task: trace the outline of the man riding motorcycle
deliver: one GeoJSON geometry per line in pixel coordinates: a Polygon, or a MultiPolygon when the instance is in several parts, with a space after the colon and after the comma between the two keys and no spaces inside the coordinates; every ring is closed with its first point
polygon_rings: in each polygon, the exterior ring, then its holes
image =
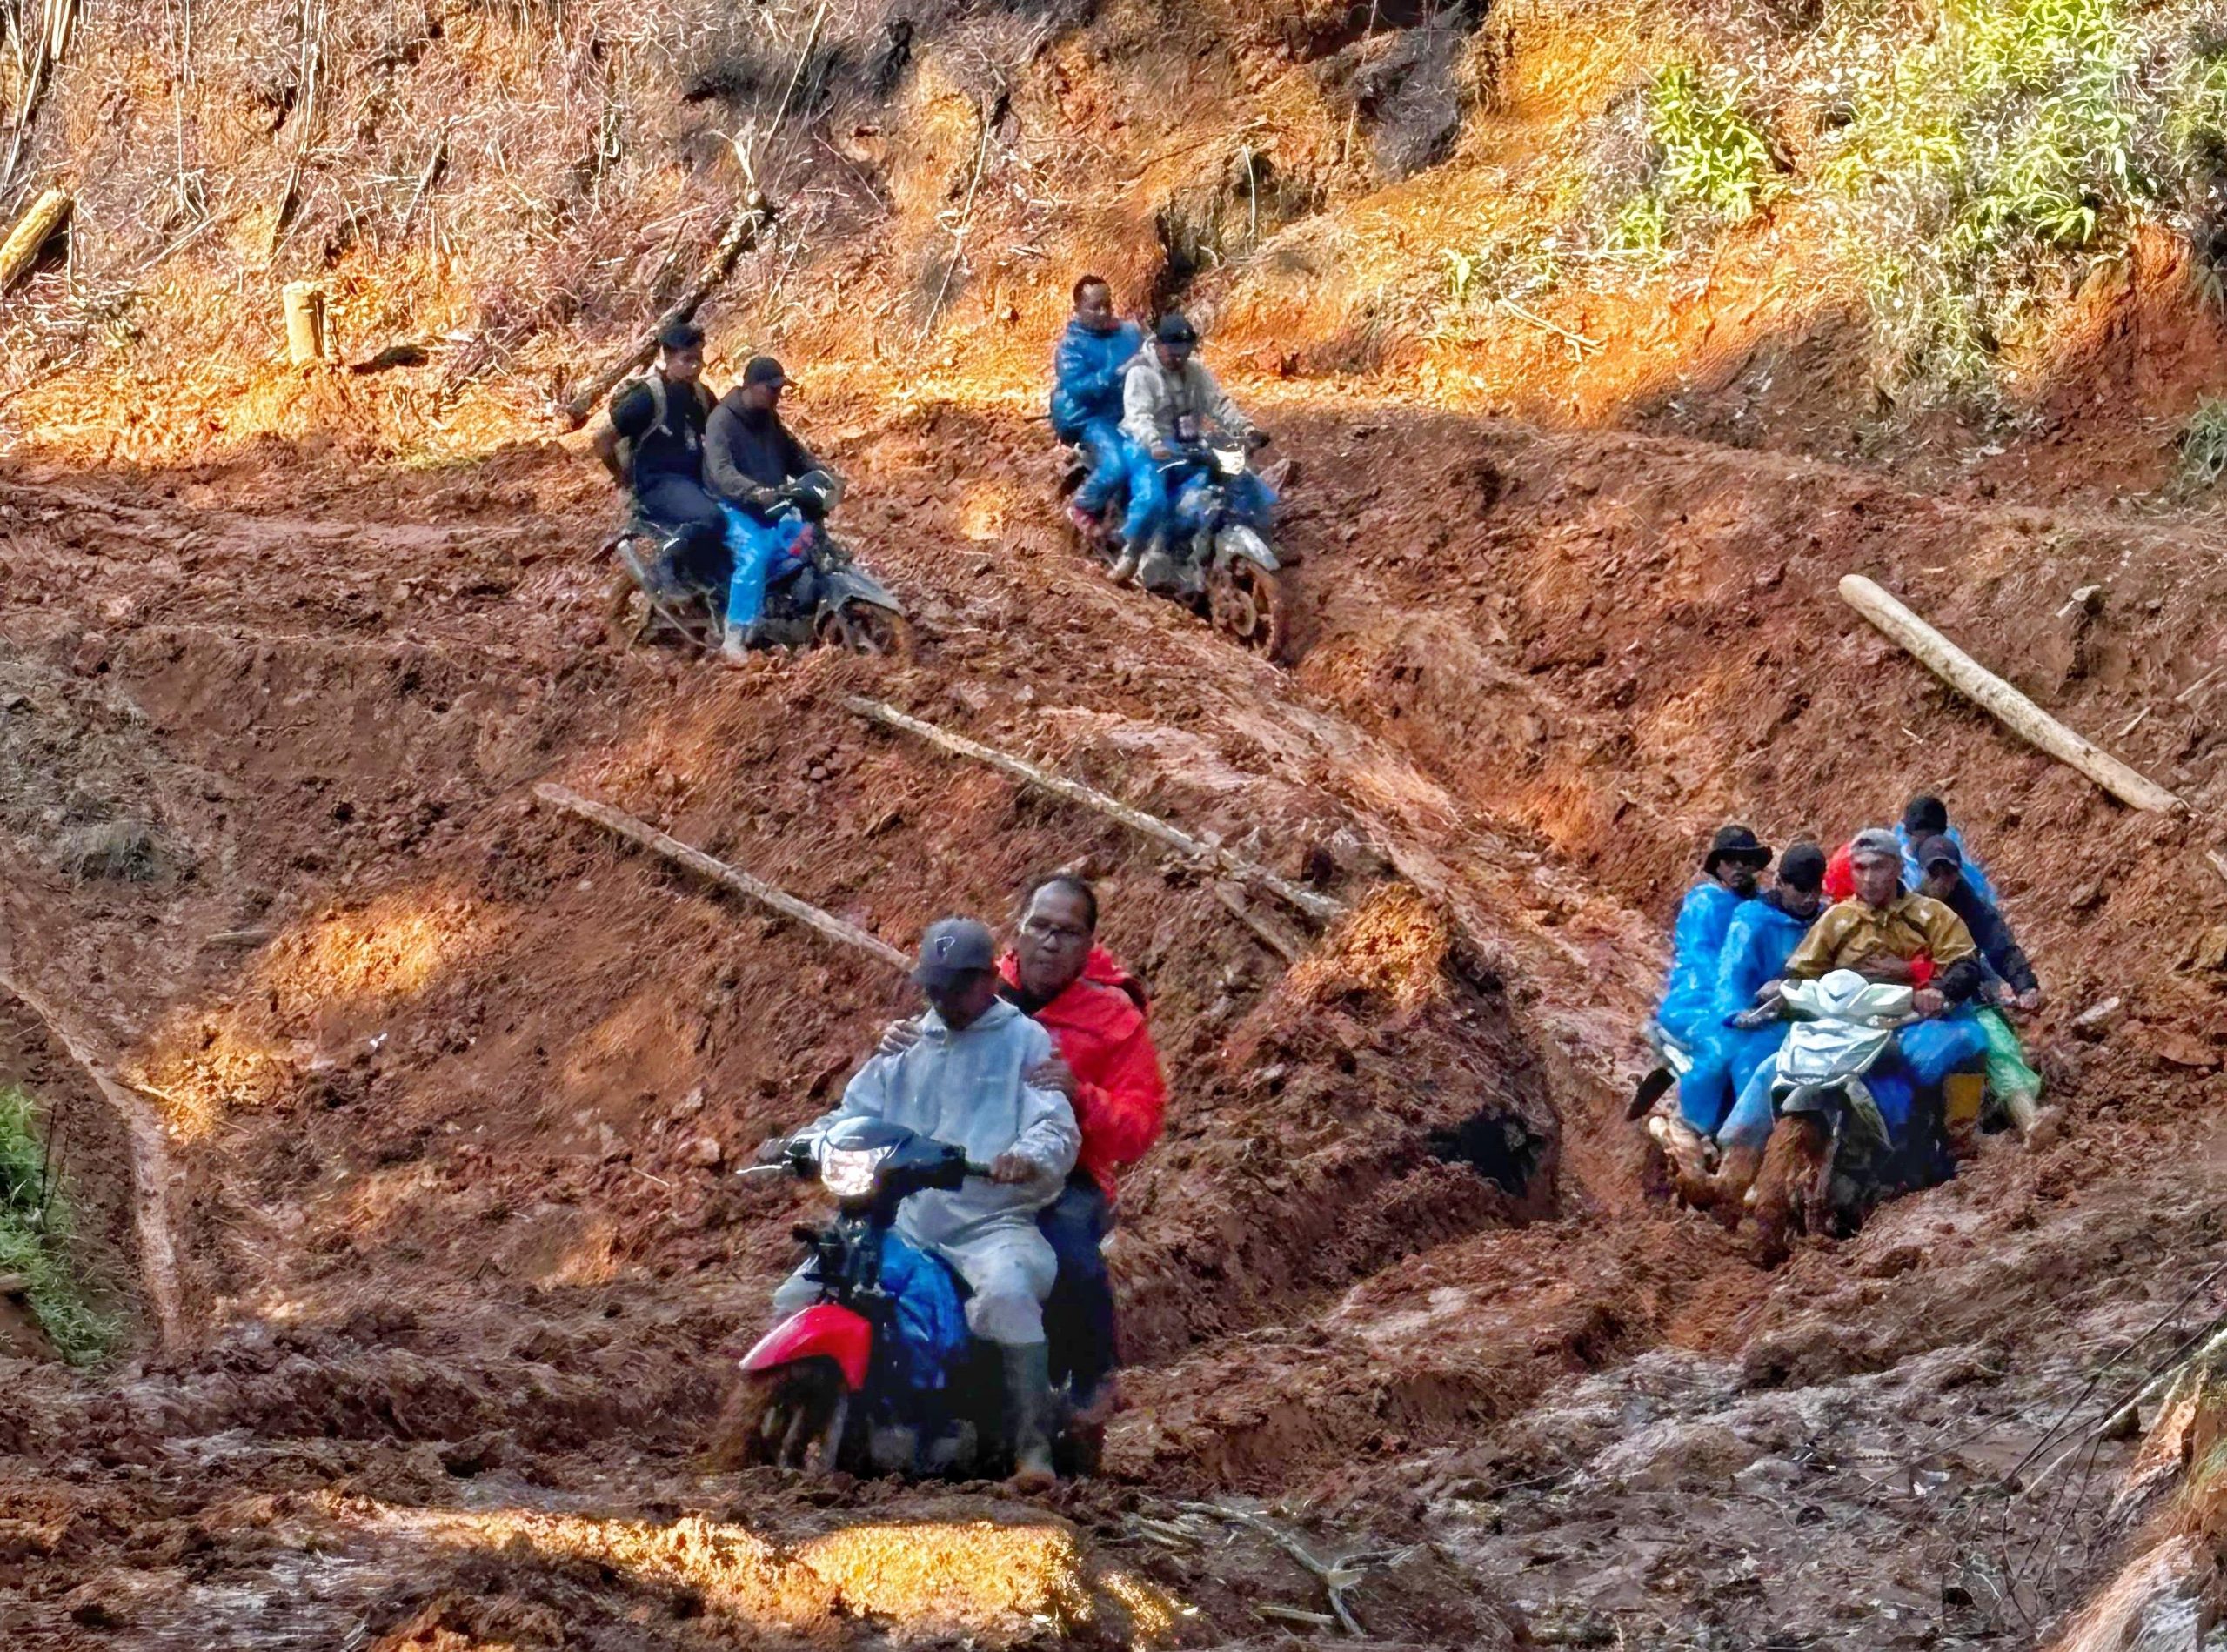
{"type": "MultiPolygon", "coordinates": [[[[1117,1352],[1113,1294],[1100,1246],[1114,1223],[1115,1174],[1133,1164],[1159,1139],[1167,1091],[1146,1020],[1146,990],[1096,939],[1098,907],[1095,892],[1085,879],[1057,873],[1030,886],[1022,900],[1018,945],[999,961],[1006,998],[1053,1034],[1057,1053],[1030,1078],[1068,1096],[1082,1137],[1078,1161],[1059,1200],[1044,1212],[1039,1223],[1059,1257],[1060,1275],[1045,1309],[1054,1381],[1065,1376],[1078,1423],[1101,1426],[1112,1412],[1117,1352]]],[[[920,1036],[918,1022],[899,1022],[888,1029],[880,1047],[885,1053],[906,1049],[920,1036]]]]}
{"type": "MultiPolygon", "coordinates": [[[[1000,1349],[1018,1487],[1042,1488],[1055,1481],[1049,1434],[1051,1393],[1043,1306],[1058,1271],[1055,1254],[1037,1224],[1040,1213],[1060,1195],[1081,1140],[1070,1102],[1034,1076],[1053,1053],[1050,1035],[1000,997],[993,938],[985,925],[953,917],[929,926],[913,977],[930,1001],[917,1040],[899,1053],[877,1052],[852,1080],[839,1107],[788,1139],[786,1151],[807,1148],[842,1119],[878,1118],[964,1150],[968,1160],[990,1166],[990,1180],[968,1180],[959,1190],[921,1192],[905,1201],[895,1223],[900,1238],[947,1262],[970,1288],[965,1315],[973,1334],[1000,1349]]],[[[820,1288],[808,1264],[779,1287],[775,1312],[790,1314],[815,1301],[820,1288]]]]}
{"type": "MultiPolygon", "coordinates": [[[[1820,917],[1786,962],[1788,978],[1815,980],[1836,969],[1850,969],[1870,980],[1915,987],[1913,1009],[1925,1019],[1903,1028],[1897,1035],[1902,1084],[1874,1082],[1884,1121],[1899,1142],[1912,1118],[1916,1094],[1936,1094],[1950,1073],[1976,1068],[1985,1060],[1986,1039],[1975,1022],[1946,1013],[1974,998],[1983,980],[1980,957],[1969,929],[1952,910],[1926,896],[1903,890],[1901,846],[1889,829],[1876,828],[1858,833],[1850,848],[1856,893],[1820,917]]],[[[1717,1137],[1726,1156],[1717,1185],[1725,1208],[1737,1211],[1760,1167],[1774,1120],[1770,1091],[1771,1066],[1765,1064],[1751,1076],[1717,1137]]]]}
{"type": "Polygon", "coordinates": [[[1114,495],[1126,483],[1129,498],[1120,535],[1125,545],[1134,545],[1146,536],[1165,503],[1158,467],[1121,429],[1125,372],[1144,345],[1140,329],[1115,314],[1110,285],[1102,277],[1085,275],[1073,286],[1073,314],[1056,349],[1049,418],[1058,439],[1078,447],[1092,466],[1069,505],[1070,519],[1078,531],[1094,542],[1104,533],[1100,518],[1114,495]]]}
{"type": "Polygon", "coordinates": [[[658,360],[651,374],[622,385],[612,399],[608,419],[592,436],[593,448],[617,485],[632,493],[636,516],[665,544],[653,576],[667,581],[720,555],[726,526],[719,502],[703,485],[705,434],[713,407],[713,396],[701,382],[704,335],[692,324],[677,322],[660,331],[658,360]]]}
{"type": "MultiPolygon", "coordinates": [[[[1167,550],[1185,482],[1210,464],[1199,449],[1210,426],[1255,450],[1271,439],[1245,416],[1194,354],[1199,336],[1181,313],[1171,312],[1160,319],[1152,344],[1127,368],[1123,385],[1122,433],[1144,448],[1162,472],[1163,494],[1148,519],[1140,522],[1141,535],[1132,535],[1111,575],[1119,584],[1136,576],[1149,590],[1197,588],[1198,570],[1178,563],[1167,550]]],[[[1274,493],[1249,468],[1229,479],[1228,503],[1233,514],[1259,532],[1266,532],[1275,502],[1274,493]]]]}
{"type": "Polygon", "coordinates": [[[789,382],[780,364],[769,356],[751,358],[738,385],[711,412],[704,431],[704,465],[706,479],[724,506],[723,525],[733,558],[721,652],[726,664],[739,665],[747,659],[763,609],[769,573],[814,527],[786,485],[821,472],[823,467],[779,419],[777,406],[789,382]]]}

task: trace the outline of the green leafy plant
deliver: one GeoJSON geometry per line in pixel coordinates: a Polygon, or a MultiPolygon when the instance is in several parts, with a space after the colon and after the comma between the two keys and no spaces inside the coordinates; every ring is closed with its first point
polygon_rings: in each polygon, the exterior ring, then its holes
{"type": "Polygon", "coordinates": [[[123,1330],[118,1318],[97,1308],[90,1300],[70,1261],[72,1210],[61,1191],[33,1100],[24,1089],[0,1087],[0,1271],[23,1279],[29,1302],[48,1336],[65,1359],[80,1365],[99,1360],[114,1347],[123,1330]]]}
{"type": "Polygon", "coordinates": [[[1774,171],[1769,146],[1761,129],[1741,110],[1737,89],[1710,87],[1686,64],[1673,64],[1658,75],[1650,96],[1649,136],[1657,156],[1656,197],[1666,206],[1693,205],[1736,225],[1752,217],[1763,198],[1774,171]]]}
{"type": "Polygon", "coordinates": [[[2184,428],[2178,442],[2184,477],[2192,485],[2207,489],[2216,485],[2227,472],[2227,399],[2209,397],[2202,402],[2184,428]]]}

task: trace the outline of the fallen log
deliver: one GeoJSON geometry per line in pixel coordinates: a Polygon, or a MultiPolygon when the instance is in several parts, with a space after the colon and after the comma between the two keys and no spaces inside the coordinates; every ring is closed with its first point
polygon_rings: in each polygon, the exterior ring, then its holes
{"type": "Polygon", "coordinates": [[[1028,760],[952,732],[880,701],[848,695],[843,704],[860,717],[914,735],[943,750],[984,763],[1040,789],[1106,815],[1172,848],[1197,864],[1218,868],[1238,881],[1270,892],[1301,912],[1325,922],[1341,915],[1345,909],[1340,901],[1303,887],[1207,839],[1200,839],[1091,786],[1053,773],[1028,760]]]}
{"type": "Polygon", "coordinates": [[[568,429],[575,429],[586,421],[617,384],[646,368],[657,353],[659,335],[670,324],[692,320],[697,311],[715,290],[726,281],[744,252],[749,250],[774,222],[774,210],[756,186],[753,177],[741,203],[693,286],[675,304],[660,315],[626,357],[590,378],[566,404],[563,411],[568,429]]]}
{"type": "Polygon", "coordinates": [[[591,822],[765,906],[839,944],[866,953],[900,972],[909,972],[913,960],[882,940],[664,833],[628,813],[552,782],[536,786],[533,795],[542,803],[591,822]]]}
{"type": "Polygon", "coordinates": [[[2075,770],[2130,806],[2150,812],[2184,815],[2188,804],[2049,715],[2010,684],[1983,667],[1874,581],[1853,573],[1840,580],[1840,595],[1873,625],[2020,738],[2075,770]]]}
{"type": "Polygon", "coordinates": [[[29,276],[47,244],[62,229],[72,212],[74,203],[69,193],[58,189],[48,189],[37,197],[0,245],[0,295],[10,291],[29,276]]]}

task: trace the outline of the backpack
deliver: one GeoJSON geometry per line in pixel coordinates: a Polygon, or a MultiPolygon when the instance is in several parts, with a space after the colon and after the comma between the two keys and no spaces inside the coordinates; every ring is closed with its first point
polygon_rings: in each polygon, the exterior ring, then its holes
{"type": "MultiPolygon", "coordinates": [[[[646,387],[652,400],[653,416],[645,433],[665,428],[669,409],[668,385],[662,374],[653,371],[640,378],[623,382],[612,394],[612,406],[638,385],[646,387]]],[[[615,448],[623,472],[631,485],[633,479],[636,442],[621,435],[615,448]]],[[[692,387],[707,417],[716,402],[699,378],[692,387]]]]}

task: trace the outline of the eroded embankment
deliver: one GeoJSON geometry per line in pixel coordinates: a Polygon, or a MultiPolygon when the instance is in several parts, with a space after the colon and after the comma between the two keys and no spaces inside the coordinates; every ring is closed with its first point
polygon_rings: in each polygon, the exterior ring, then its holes
{"type": "MultiPolygon", "coordinates": [[[[812,658],[727,675],[605,645],[583,486],[561,455],[511,454],[477,491],[401,478],[364,491],[288,473],[284,516],[150,509],[128,479],[80,478],[15,540],[22,567],[0,632],[70,683],[62,721],[94,692],[139,712],[111,792],[195,850],[192,875],[84,886],[34,862],[10,897],[57,940],[37,967],[97,1025],[129,1031],[131,1077],[164,1098],[183,1177],[182,1265],[204,1345],[115,1390],[24,1391],[33,1467],[97,1410],[115,1456],[165,1475],[174,1521],[231,1526],[226,1500],[371,1482],[445,1507],[498,1470],[509,1499],[594,1497],[658,1520],[706,1505],[681,1457],[716,1388],[706,1351],[757,1319],[801,1197],[744,1198],[722,1173],[766,1134],[823,1105],[905,991],[883,968],[749,913],[525,801],[532,780],[553,774],[899,941],[948,907],[998,913],[1029,873],[1080,859],[1102,880],[1108,940],[1150,979],[1174,1093],[1168,1140],[1126,1184],[1117,1262],[1142,1366],[1112,1445],[1116,1469],[1161,1488],[1325,1490],[1387,1530],[1411,1519],[1409,1465],[1507,1442],[1536,1401],[1666,1342],[1727,1356],[1769,1324],[1789,1360],[1746,1381],[1816,1386],[1817,1348],[1860,1348],[1865,1371],[1990,1332],[1969,1313],[1911,1317],[1883,1303],[1957,1300],[1947,1247],[1905,1235],[1859,1288],[1842,1255],[1764,1276],[1714,1229],[1645,1209],[1613,1088],[1656,970],[1653,933],[1626,902],[1669,904],[1692,846],[1724,813],[1831,829],[1851,773],[1899,800],[1904,725],[1964,766],[1952,802],[2025,902],[2021,876],[2148,840],[1866,649],[1809,565],[1750,567],[1799,520],[1885,522],[1848,544],[1969,626],[1997,599],[1987,585],[1923,586],[1934,548],[2017,529],[2015,513],[1945,513],[1865,477],[1660,442],[1543,443],[1493,426],[1368,411],[1290,423],[1289,443],[1328,457],[1295,492],[1288,529],[1309,621],[1291,673],[1237,654],[1174,611],[1108,589],[1039,518],[1031,486],[990,454],[1020,439],[1004,421],[962,413],[881,429],[842,453],[861,545],[917,605],[927,646],[914,665],[812,658]],[[860,691],[1068,768],[1353,902],[1358,915],[1289,973],[1200,879],[1114,827],[858,723],[839,705],[860,691]],[[1423,493],[1364,459],[1390,426],[1423,493]],[[196,1442],[242,1428],[260,1444],[214,1455],[196,1442]],[[1772,693],[1816,685],[1791,724],[1772,693]],[[953,550],[989,524],[997,548],[953,550]]],[[[1895,1221],[2057,1229],[2097,1175],[2092,1121],[2117,1110],[2143,1122],[2120,1154],[2139,1173],[2171,1092],[2135,1041],[2109,1041],[2063,1090],[2077,1132],[2047,1155],[1990,1160],[1895,1221]]],[[[2121,971],[2167,1004],[2209,990],[2156,932],[2125,958],[2046,905],[2032,927],[2052,980],[2121,971]]],[[[2185,886],[2143,866],[2110,884],[2113,925],[2181,920],[2185,886]]],[[[2102,1254],[2075,1242],[2036,1263],[2036,1287],[2076,1289],[2102,1254]]],[[[210,1562],[253,1590],[300,1538],[210,1562]]],[[[58,1598],[68,1548],[40,1550],[39,1599],[58,1598]]],[[[283,479],[250,468],[227,478],[243,508],[283,479]]]]}

